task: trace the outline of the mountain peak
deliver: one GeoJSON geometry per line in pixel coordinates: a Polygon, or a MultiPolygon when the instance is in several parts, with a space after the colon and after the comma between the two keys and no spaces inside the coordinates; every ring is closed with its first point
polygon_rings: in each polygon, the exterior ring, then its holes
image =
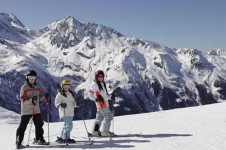
{"type": "Polygon", "coordinates": [[[25,27],[14,14],[10,13],[0,13],[0,21],[4,21],[5,23],[13,25],[14,24],[15,26],[15,24],[21,27],[25,27]]]}
{"type": "Polygon", "coordinates": [[[40,30],[38,34],[39,37],[43,37],[50,41],[51,45],[55,45],[59,48],[64,49],[75,46],[76,45],[81,42],[84,38],[88,36],[91,37],[98,37],[98,39],[102,39],[106,38],[110,39],[112,36],[114,34],[118,36],[122,36],[122,34],[109,27],[104,26],[93,23],[82,23],[77,20],[73,17],[68,15],[65,19],[58,21],[55,22],[40,30]]]}
{"type": "Polygon", "coordinates": [[[31,40],[36,33],[34,32],[36,31],[31,30],[23,25],[19,19],[14,15],[11,13],[0,13],[0,38],[6,39],[17,42],[21,43],[25,43],[29,41],[30,38],[31,40]]]}
{"type": "Polygon", "coordinates": [[[65,20],[63,21],[69,24],[67,25],[73,25],[77,24],[81,25],[82,23],[77,20],[73,17],[71,16],[67,16],[65,20]]]}

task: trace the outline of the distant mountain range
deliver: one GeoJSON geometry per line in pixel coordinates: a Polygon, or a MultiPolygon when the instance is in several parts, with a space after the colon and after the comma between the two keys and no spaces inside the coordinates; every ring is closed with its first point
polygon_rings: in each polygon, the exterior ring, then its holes
{"type": "MultiPolygon", "coordinates": [[[[123,115],[148,112],[178,108],[216,103],[226,99],[226,50],[222,49],[216,49],[209,52],[204,52],[196,49],[182,48],[170,48],[157,44],[157,43],[139,39],[132,36],[127,36],[109,27],[92,23],[82,23],[69,16],[63,20],[54,22],[36,32],[24,26],[14,14],[0,13],[0,106],[16,112],[20,112],[19,101],[19,90],[24,81],[25,73],[30,69],[35,69],[38,73],[38,81],[45,93],[51,93],[53,102],[60,82],[64,78],[70,78],[73,82],[72,88],[75,90],[77,100],[81,107],[75,111],[77,119],[86,118],[93,118],[95,115],[95,104],[87,99],[86,92],[90,85],[96,70],[100,69],[106,72],[106,81],[109,94],[113,92],[124,101],[120,101],[121,106],[117,108],[116,115],[123,115]]],[[[51,117],[52,121],[58,120],[58,114],[57,109],[52,105],[52,113],[51,117]]],[[[45,112],[45,104],[43,104],[43,112],[43,116],[45,112]]]]}

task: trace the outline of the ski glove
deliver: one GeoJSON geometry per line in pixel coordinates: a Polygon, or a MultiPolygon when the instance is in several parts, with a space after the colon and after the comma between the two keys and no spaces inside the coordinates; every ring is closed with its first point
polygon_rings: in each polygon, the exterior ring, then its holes
{"type": "Polygon", "coordinates": [[[32,99],[32,105],[35,106],[36,106],[38,97],[37,96],[33,96],[32,99]]]}
{"type": "Polygon", "coordinates": [[[62,103],[59,105],[63,108],[66,108],[67,106],[67,104],[66,103],[62,103]]]}
{"type": "Polygon", "coordinates": [[[96,102],[102,102],[103,104],[104,100],[103,97],[100,95],[98,95],[96,99],[96,102]]]}

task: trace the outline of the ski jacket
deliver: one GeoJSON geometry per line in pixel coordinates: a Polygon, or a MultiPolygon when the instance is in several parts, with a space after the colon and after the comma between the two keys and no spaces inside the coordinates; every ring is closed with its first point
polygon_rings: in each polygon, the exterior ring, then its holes
{"type": "Polygon", "coordinates": [[[67,105],[67,107],[65,109],[65,116],[74,116],[74,109],[77,105],[77,103],[76,102],[73,94],[72,91],[65,92],[64,93],[62,89],[59,89],[55,99],[55,107],[58,108],[59,112],[60,119],[61,118],[65,117],[64,116],[64,107],[63,109],[60,105],[62,104],[60,103],[66,103],[67,105]]]}
{"type": "Polygon", "coordinates": [[[103,109],[109,107],[108,100],[110,99],[105,88],[104,89],[104,85],[105,84],[101,83],[103,88],[103,90],[99,90],[99,88],[96,82],[97,81],[93,81],[90,88],[88,92],[88,95],[89,99],[94,100],[92,101],[96,102],[96,105],[98,110],[99,109],[103,109]],[[96,99],[98,96],[98,95],[102,96],[103,100],[104,98],[104,103],[97,102],[96,101],[96,99]]]}
{"type": "Polygon", "coordinates": [[[20,91],[21,110],[21,115],[26,115],[39,114],[40,112],[39,102],[42,101],[47,101],[47,100],[44,94],[40,88],[37,84],[38,83],[35,83],[33,88],[29,86],[29,85],[26,80],[24,84],[21,88],[20,91]],[[35,96],[37,96],[37,101],[36,106],[32,105],[32,98],[35,96]],[[34,113],[33,110],[33,106],[34,108],[34,113]]]}

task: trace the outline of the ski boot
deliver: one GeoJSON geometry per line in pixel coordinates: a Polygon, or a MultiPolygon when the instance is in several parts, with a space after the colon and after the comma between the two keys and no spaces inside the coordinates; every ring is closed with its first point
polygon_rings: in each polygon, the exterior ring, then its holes
{"type": "Polygon", "coordinates": [[[50,144],[46,142],[43,138],[39,139],[34,138],[34,140],[33,144],[42,145],[47,145],[50,144]]]}
{"type": "Polygon", "coordinates": [[[24,146],[20,143],[22,143],[21,138],[20,140],[19,136],[17,136],[16,141],[16,149],[22,149],[24,146]]]}
{"type": "Polygon", "coordinates": [[[67,139],[67,143],[75,143],[77,142],[73,139],[67,139]]]}
{"type": "Polygon", "coordinates": [[[101,137],[102,135],[100,131],[93,131],[90,137],[101,137]]]}
{"type": "Polygon", "coordinates": [[[110,137],[117,137],[119,135],[114,134],[116,133],[110,132],[108,133],[110,133],[110,137]]]}
{"type": "Polygon", "coordinates": [[[25,147],[20,143],[16,143],[16,149],[23,149],[25,147]]]}
{"type": "Polygon", "coordinates": [[[117,135],[112,132],[103,132],[101,133],[102,137],[117,137],[117,135]]]}
{"type": "Polygon", "coordinates": [[[59,137],[56,138],[58,139],[54,142],[60,143],[63,143],[63,139],[59,137]]]}

